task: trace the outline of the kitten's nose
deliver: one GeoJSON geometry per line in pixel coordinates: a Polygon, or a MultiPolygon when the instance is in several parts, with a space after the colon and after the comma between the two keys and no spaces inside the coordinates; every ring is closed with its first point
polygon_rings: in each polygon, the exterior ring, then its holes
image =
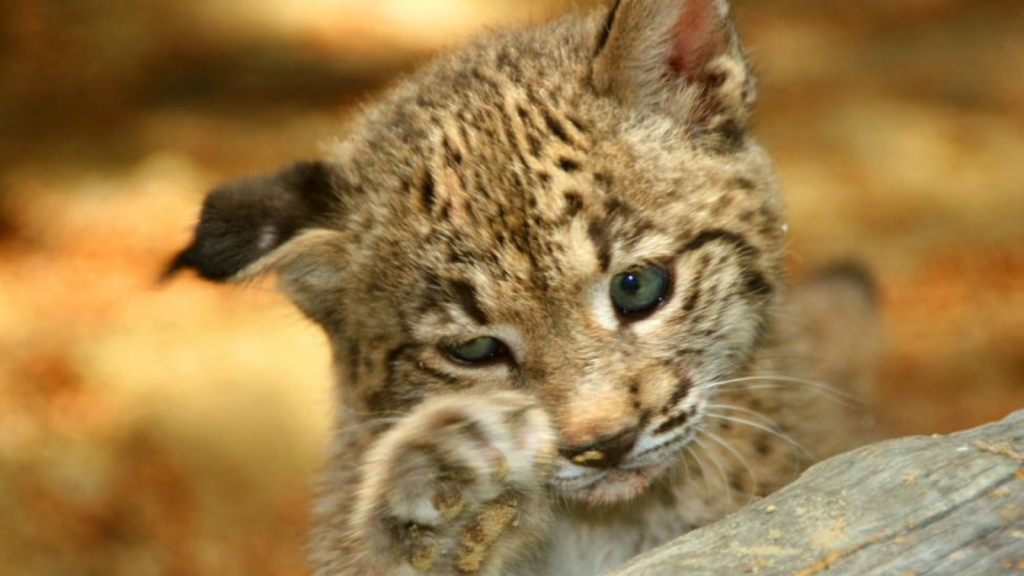
{"type": "Polygon", "coordinates": [[[610,435],[602,436],[595,441],[581,446],[566,447],[560,450],[561,455],[568,460],[578,465],[589,467],[605,469],[612,468],[619,464],[623,458],[633,447],[636,441],[639,431],[638,427],[631,427],[610,435]]]}

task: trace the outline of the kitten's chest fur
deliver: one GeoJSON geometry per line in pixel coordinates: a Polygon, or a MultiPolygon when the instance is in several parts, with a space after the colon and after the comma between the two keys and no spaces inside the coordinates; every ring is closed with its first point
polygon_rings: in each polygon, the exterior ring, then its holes
{"type": "Polygon", "coordinates": [[[559,537],[552,540],[541,574],[548,576],[593,576],[606,573],[622,565],[639,554],[646,552],[696,528],[692,519],[717,515],[702,501],[667,502],[645,499],[645,501],[605,516],[570,514],[561,518],[555,530],[559,537]]]}

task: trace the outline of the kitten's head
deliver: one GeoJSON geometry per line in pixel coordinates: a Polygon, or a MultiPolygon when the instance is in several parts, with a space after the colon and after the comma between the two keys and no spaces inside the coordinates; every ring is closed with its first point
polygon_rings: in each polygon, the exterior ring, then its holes
{"type": "Polygon", "coordinates": [[[229,185],[208,196],[193,244],[180,255],[173,268],[193,268],[212,280],[235,280],[275,271],[288,295],[329,334],[334,351],[344,403],[362,413],[381,414],[407,410],[428,396],[471,390],[519,390],[533,395],[553,414],[563,447],[552,485],[567,494],[596,504],[634,496],[683,446],[700,420],[713,383],[738,372],[751,357],[764,333],[781,278],[782,211],[768,158],[745,132],[754,95],[753,80],[722,3],[714,0],[622,0],[601,14],[493,37],[443,60],[401,85],[364,116],[326,161],[296,165],[273,176],[229,185]]]}

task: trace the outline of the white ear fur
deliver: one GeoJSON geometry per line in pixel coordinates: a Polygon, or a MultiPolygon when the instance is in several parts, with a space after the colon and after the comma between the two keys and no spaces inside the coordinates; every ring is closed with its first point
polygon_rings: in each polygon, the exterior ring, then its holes
{"type": "Polygon", "coordinates": [[[313,229],[301,233],[242,270],[229,280],[238,283],[252,282],[269,275],[276,274],[280,288],[307,316],[322,323],[327,319],[322,316],[332,307],[328,301],[336,295],[344,279],[346,271],[347,248],[349,244],[348,234],[324,229],[313,229]]]}
{"type": "Polygon", "coordinates": [[[323,257],[329,257],[336,250],[339,257],[343,254],[345,235],[340,232],[324,229],[311,229],[301,233],[243,269],[230,279],[231,282],[244,282],[253,281],[273,273],[283,273],[288,270],[298,267],[306,267],[314,260],[318,260],[323,257]]]}

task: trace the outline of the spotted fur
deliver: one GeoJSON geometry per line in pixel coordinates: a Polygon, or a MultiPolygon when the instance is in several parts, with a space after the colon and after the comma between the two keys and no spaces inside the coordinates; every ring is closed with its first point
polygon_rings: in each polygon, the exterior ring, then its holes
{"type": "Polygon", "coordinates": [[[410,77],[369,109],[323,159],[214,191],[206,201],[195,241],[173,264],[216,280],[238,280],[276,272],[284,290],[331,338],[338,383],[337,432],[317,508],[311,559],[317,576],[368,576],[389,574],[596,575],[784,484],[809,462],[853,444],[860,433],[844,400],[810,382],[827,381],[849,391],[863,384],[871,361],[871,303],[849,276],[829,275],[787,293],[784,277],[785,218],[771,161],[746,131],[755,93],[754,80],[722,2],[714,0],[620,0],[601,12],[488,37],[410,77]],[[662,305],[643,319],[623,318],[612,304],[608,287],[613,276],[648,263],[666,267],[672,283],[662,305]],[[482,335],[502,340],[508,353],[478,366],[453,359],[450,348],[482,335]]]}

